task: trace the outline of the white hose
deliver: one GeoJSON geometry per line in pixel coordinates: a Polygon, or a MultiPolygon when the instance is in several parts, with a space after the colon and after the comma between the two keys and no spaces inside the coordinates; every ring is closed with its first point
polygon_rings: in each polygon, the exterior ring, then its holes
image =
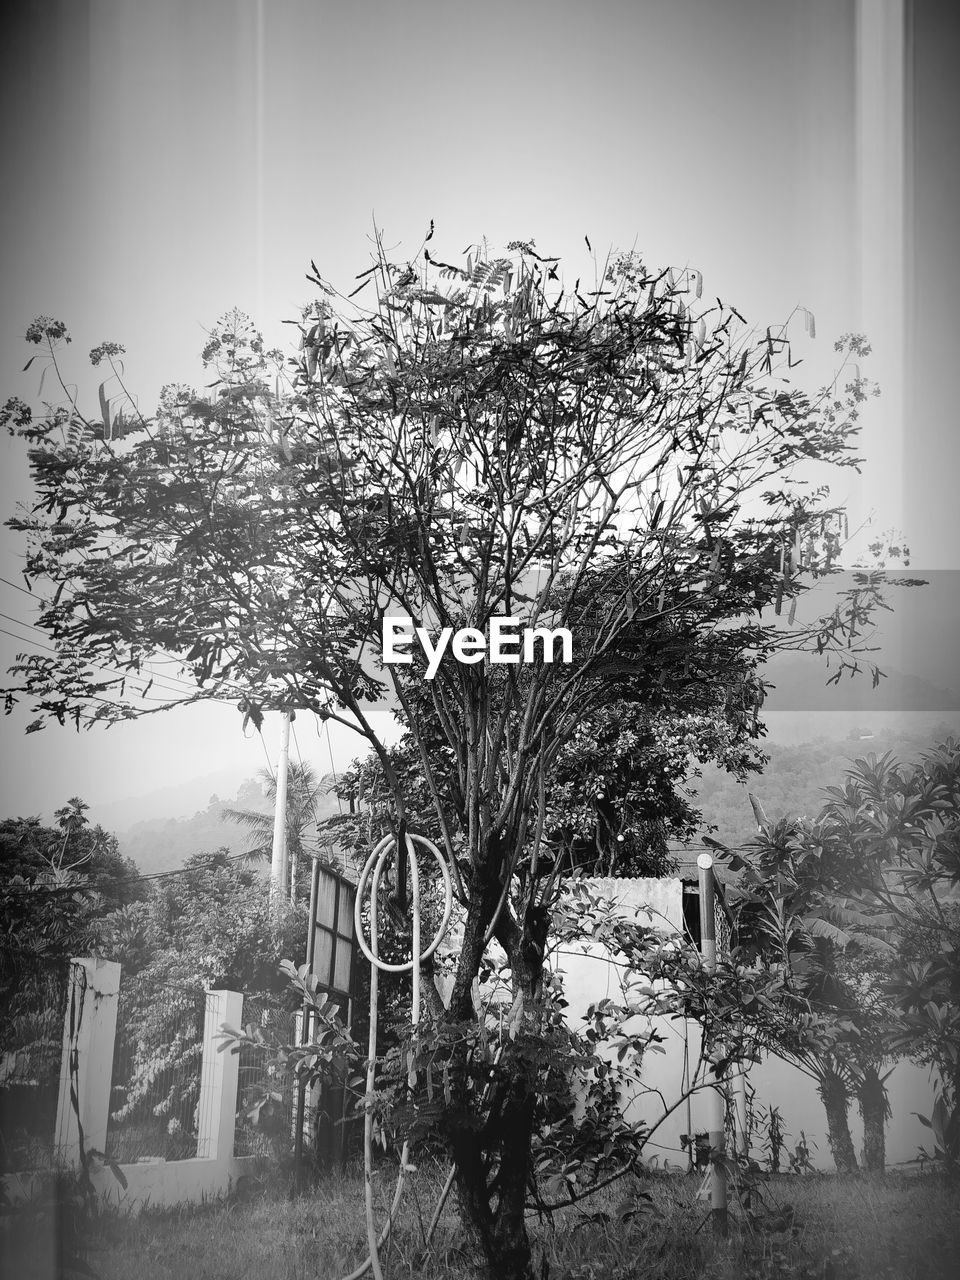
{"type": "MultiPolygon", "coordinates": [[[[387,1240],[399,1205],[409,1156],[409,1141],[404,1141],[396,1190],[386,1221],[378,1236],[374,1215],[373,1193],[373,1112],[371,1102],[375,1087],[376,1055],[378,1023],[378,971],[397,972],[411,971],[412,989],[411,1025],[416,1028],[420,1019],[420,964],[432,955],[445,935],[452,910],[453,898],[449,868],[436,845],[423,836],[407,834],[405,841],[410,870],[413,927],[412,954],[409,962],[389,963],[380,959],[378,952],[378,896],[381,874],[397,848],[395,836],[385,836],[375,847],[365,865],[357,887],[355,902],[355,934],[358,944],[371,965],[370,1006],[364,1135],[364,1174],[366,1227],[369,1252],[367,1259],[343,1280],[358,1280],[372,1268],[375,1280],[384,1280],[378,1250],[387,1240]],[[420,878],[415,844],[423,845],[435,858],[440,868],[444,886],[444,912],[439,926],[428,948],[421,952],[420,878]],[[370,882],[370,944],[364,936],[362,917],[363,899],[370,882]]],[[[417,1081],[412,1052],[408,1064],[408,1086],[412,1091],[417,1081]]]]}

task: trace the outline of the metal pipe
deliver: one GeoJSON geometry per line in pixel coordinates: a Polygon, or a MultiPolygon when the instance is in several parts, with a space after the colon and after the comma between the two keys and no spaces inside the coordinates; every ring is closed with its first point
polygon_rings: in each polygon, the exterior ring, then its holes
{"type": "MultiPolygon", "coordinates": [[[[708,1124],[711,1155],[711,1217],[715,1235],[726,1236],[728,1227],[726,1174],[723,1162],[725,1151],[724,1121],[725,1117],[725,1099],[722,1082],[718,1077],[708,1090],[709,1119],[708,1124]]],[[[709,853],[702,853],[697,858],[699,884],[701,939],[701,952],[705,973],[711,977],[716,971],[717,954],[715,918],[715,895],[713,859],[709,853]]],[[[719,1058],[719,1046],[715,1046],[714,1057],[719,1058]]]]}
{"type": "Polygon", "coordinates": [[[283,713],[280,754],[277,767],[275,808],[272,847],[270,891],[271,906],[283,901],[287,885],[286,864],[286,818],[290,728],[294,713],[288,711],[283,713]]]}

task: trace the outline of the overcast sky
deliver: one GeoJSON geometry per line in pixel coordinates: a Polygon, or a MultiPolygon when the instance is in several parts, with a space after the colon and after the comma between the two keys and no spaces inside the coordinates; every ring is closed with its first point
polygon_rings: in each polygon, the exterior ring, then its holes
{"type": "MultiPolygon", "coordinates": [[[[0,119],[3,153],[0,391],[31,398],[37,382],[22,374],[25,326],[39,312],[61,317],[73,333],[77,377],[86,351],[107,338],[127,346],[127,374],[148,413],[165,381],[199,382],[204,329],[234,305],[252,314],[271,342],[289,343],[288,320],[312,295],[304,276],[311,258],[340,287],[365,267],[374,222],[399,254],[415,252],[432,218],[440,259],[485,236],[496,246],[519,237],[576,262],[587,234],[596,248],[637,247],[651,265],[691,265],[703,272],[706,292],[730,301],[757,326],[781,322],[800,304],[815,313],[817,339],[792,329],[814,387],[830,370],[835,337],[866,330],[877,353],[866,369],[885,390],[867,425],[865,478],[836,489],[857,522],[876,510],[879,526],[905,529],[918,566],[955,569],[959,538],[950,468],[957,456],[944,356],[932,368],[917,335],[915,281],[929,280],[938,336],[953,322],[937,283],[954,260],[952,223],[919,201],[907,123],[918,88],[904,78],[903,7],[887,0],[647,0],[357,3],[280,0],[34,0],[5,19],[0,119]],[[926,216],[921,272],[917,266],[917,225],[926,216]]],[[[2,725],[6,775],[0,813],[48,811],[73,793],[104,802],[228,766],[248,775],[265,763],[262,743],[242,740],[236,710],[213,707],[78,736],[52,728],[24,739],[19,715],[2,725]]],[[[942,122],[942,136],[924,135],[932,156],[954,145],[950,120],[934,99],[950,68],[932,60],[922,87],[924,110],[942,122]]],[[[21,445],[3,439],[3,515],[25,494],[21,445]]],[[[0,576],[18,583],[20,548],[6,532],[0,550],[0,576]]],[[[33,604],[0,582],[3,613],[28,623],[33,604]]],[[[301,725],[300,747],[323,764],[315,731],[301,725]]],[[[0,633],[4,666],[20,645],[0,633]]],[[[336,738],[336,758],[349,760],[356,746],[336,738]]]]}

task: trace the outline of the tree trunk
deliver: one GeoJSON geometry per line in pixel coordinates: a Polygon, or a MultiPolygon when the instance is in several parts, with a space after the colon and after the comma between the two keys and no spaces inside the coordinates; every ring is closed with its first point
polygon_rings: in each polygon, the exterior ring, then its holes
{"type": "Polygon", "coordinates": [[[512,1061],[508,1051],[501,1060],[503,1071],[490,1103],[490,1115],[481,1129],[475,1126],[480,1117],[463,1115],[462,1122],[450,1128],[450,1141],[456,1169],[456,1183],[461,1218],[470,1247],[484,1261],[491,1280],[533,1280],[531,1251],[525,1223],[525,1209],[535,1097],[526,1063],[519,1057],[512,1061]],[[490,1171],[496,1170],[491,1182],[490,1171]]]}
{"type": "Polygon", "coordinates": [[[858,1167],[854,1148],[848,1125],[848,1092],[843,1078],[834,1070],[827,1070],[822,1077],[818,1089],[826,1111],[830,1149],[838,1172],[845,1173],[855,1172],[858,1167]]]}
{"type": "Polygon", "coordinates": [[[496,1266],[490,1273],[498,1280],[528,1280],[532,1275],[532,1259],[525,1221],[525,1208],[531,1171],[531,1150],[535,1113],[537,1068],[536,1055],[542,1028],[538,1008],[542,991],[543,963],[549,920],[547,913],[541,909],[529,909],[521,927],[512,939],[504,937],[512,969],[514,995],[523,997],[523,1014],[516,1038],[508,1048],[508,1072],[502,1095],[491,1108],[492,1137],[499,1147],[499,1167],[493,1184],[498,1198],[494,1219],[496,1266]]]}
{"type": "MultiPolygon", "coordinates": [[[[512,1038],[505,1039],[494,1082],[482,1107],[470,1083],[469,1046],[455,1056],[452,1074],[451,1117],[446,1128],[455,1165],[460,1214],[470,1248],[484,1261],[490,1280],[535,1280],[525,1217],[536,1094],[535,1045],[538,1041],[539,1025],[535,1007],[540,995],[547,920],[534,911],[521,927],[505,924],[496,931],[511,961],[513,994],[523,996],[523,1012],[512,1038]]],[[[488,883],[471,885],[472,910],[468,911],[457,974],[447,1016],[458,1022],[475,1017],[470,989],[483,953],[483,934],[499,899],[499,884],[491,877],[488,883]]]]}
{"type": "Polygon", "coordinates": [[[531,1251],[525,1223],[525,1208],[530,1167],[530,1152],[535,1098],[528,1072],[522,1068],[508,1082],[502,1109],[498,1110],[499,1165],[493,1185],[498,1199],[493,1220],[493,1251],[491,1276],[511,1280],[528,1280],[532,1275],[531,1251]]]}
{"type": "Polygon", "coordinates": [[[530,1169],[530,1141],[534,1116],[534,1097],[521,1064],[516,1071],[510,1070],[502,1092],[494,1103],[493,1120],[473,1143],[454,1143],[457,1163],[457,1185],[462,1221],[485,1262],[490,1280],[532,1280],[532,1261],[525,1217],[527,1185],[530,1169]],[[493,1162],[495,1177],[489,1181],[489,1169],[493,1162]]]}
{"type": "Polygon", "coordinates": [[[885,1125],[887,1106],[885,1090],[876,1067],[868,1066],[864,1070],[858,1089],[859,1106],[864,1125],[864,1167],[866,1171],[882,1174],[885,1170],[885,1125]]]}

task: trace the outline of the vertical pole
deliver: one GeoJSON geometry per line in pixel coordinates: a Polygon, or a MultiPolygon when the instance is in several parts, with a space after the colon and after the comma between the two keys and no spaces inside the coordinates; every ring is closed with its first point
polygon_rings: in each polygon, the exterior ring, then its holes
{"type": "Polygon", "coordinates": [[[689,1066],[689,1048],[688,1031],[689,1021],[685,1018],[683,1023],[684,1031],[684,1047],[683,1086],[686,1096],[685,1103],[688,1146],[688,1172],[692,1172],[695,1166],[696,1142],[692,1118],[691,1084],[689,1066]]]}
{"type": "MultiPolygon", "coordinates": [[[[311,886],[306,957],[307,973],[313,973],[316,936],[316,919],[321,869],[319,859],[314,856],[312,864],[311,886]]],[[[295,1177],[299,1185],[302,1171],[303,1135],[305,1120],[306,1080],[302,1078],[298,1086],[296,1113],[295,1146],[295,1177]]],[[[301,1013],[300,1038],[301,1045],[309,1044],[310,1014],[308,1001],[305,996],[301,1013]]]]}
{"type": "MultiPolygon", "coordinates": [[[[727,1235],[727,1191],[725,1170],[722,1162],[724,1154],[724,1097],[721,1080],[717,1079],[708,1092],[709,1118],[708,1124],[711,1153],[711,1214],[714,1232],[722,1236],[727,1235]]],[[[709,853],[702,853],[697,858],[699,887],[701,936],[701,951],[704,969],[708,976],[715,974],[717,956],[715,918],[715,898],[713,860],[709,853]]]]}
{"type": "Polygon", "coordinates": [[[280,754],[277,767],[277,782],[272,849],[270,895],[271,904],[275,905],[283,900],[286,884],[286,834],[287,780],[289,756],[289,743],[292,712],[285,712],[283,717],[280,754]]]}

